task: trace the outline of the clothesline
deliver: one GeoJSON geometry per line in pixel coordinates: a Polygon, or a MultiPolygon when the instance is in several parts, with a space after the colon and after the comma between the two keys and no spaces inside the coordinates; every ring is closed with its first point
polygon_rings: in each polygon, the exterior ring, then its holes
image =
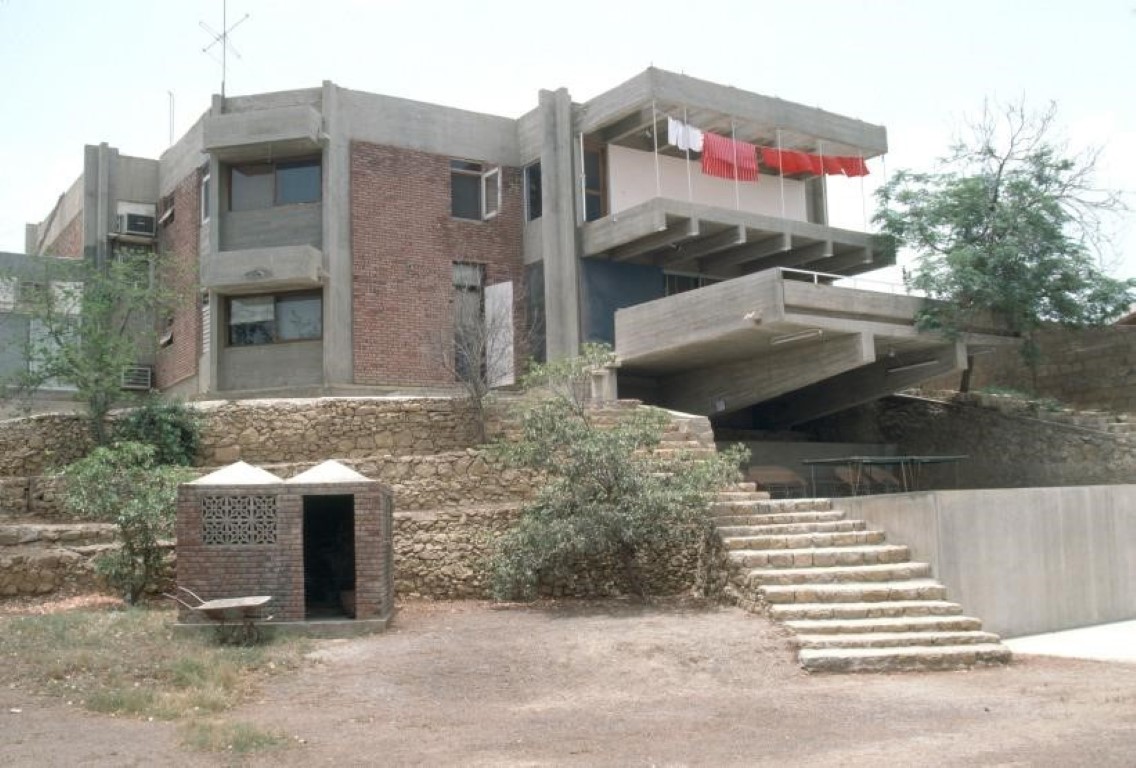
{"type": "Polygon", "coordinates": [[[842,175],[850,177],[865,176],[870,173],[862,156],[848,156],[826,155],[751,144],[699,129],[684,122],[668,116],[668,143],[683,151],[702,153],[702,169],[704,174],[741,181],[757,181],[757,157],[760,150],[761,164],[785,174],[809,173],[816,175],[842,175]]]}

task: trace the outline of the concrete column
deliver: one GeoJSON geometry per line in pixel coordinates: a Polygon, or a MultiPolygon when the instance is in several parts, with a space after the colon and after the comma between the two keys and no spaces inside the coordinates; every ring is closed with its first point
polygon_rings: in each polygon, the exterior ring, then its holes
{"type": "Polygon", "coordinates": [[[85,145],[84,150],[82,225],[83,230],[82,241],[82,254],[85,259],[93,262],[97,259],[97,255],[99,192],[99,175],[100,147],[93,145],[85,145]]]}
{"type": "Polygon", "coordinates": [[[827,192],[825,176],[821,176],[805,180],[806,200],[806,217],[809,222],[826,225],[828,221],[826,206],[826,198],[827,192]]]}
{"type": "Polygon", "coordinates": [[[349,384],[354,381],[353,348],[352,254],[350,248],[351,195],[350,184],[350,145],[348,116],[339,104],[338,88],[329,81],[324,81],[322,102],[324,139],[323,153],[322,228],[323,270],[325,274],[323,352],[323,384],[349,384]]]}
{"type": "Polygon", "coordinates": [[[38,237],[38,229],[36,225],[30,223],[25,225],[25,247],[24,252],[28,255],[37,255],[38,237]]]}
{"type": "Polygon", "coordinates": [[[568,91],[562,88],[555,92],[541,91],[539,99],[542,122],[542,150],[541,154],[543,206],[542,243],[544,266],[545,315],[547,358],[552,360],[573,356],[578,353],[580,340],[580,315],[579,262],[577,250],[575,156],[572,128],[572,103],[568,91]]]}

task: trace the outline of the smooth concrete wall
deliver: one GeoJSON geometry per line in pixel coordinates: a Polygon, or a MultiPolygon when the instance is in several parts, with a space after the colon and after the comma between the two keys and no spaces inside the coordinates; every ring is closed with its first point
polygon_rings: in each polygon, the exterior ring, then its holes
{"type": "Polygon", "coordinates": [[[690,200],[695,203],[801,221],[807,220],[805,184],[801,180],[783,179],[784,213],[782,213],[782,180],[775,176],[760,176],[758,182],[740,182],[735,186],[735,181],[703,175],[699,161],[689,161],[689,186],[687,160],[663,155],[658,156],[658,185],[656,179],[654,153],[635,150],[615,145],[608,145],[609,184],[611,211],[613,215],[656,197],[683,201],[690,200]]]}
{"type": "MultiPolygon", "coordinates": [[[[119,201],[146,203],[156,203],[159,197],[159,161],[152,159],[121,155],[117,155],[114,173],[113,206],[119,201]]],[[[117,207],[111,214],[117,215],[117,207]]]]}
{"type": "Polygon", "coordinates": [[[169,195],[188,176],[208,161],[208,156],[203,149],[203,127],[206,114],[201,115],[188,132],[175,143],[160,155],[160,178],[159,191],[161,196],[169,195]]]}
{"type": "Polygon", "coordinates": [[[63,195],[59,198],[53,211],[48,213],[44,220],[34,226],[35,230],[35,242],[26,242],[25,247],[26,252],[30,255],[39,255],[38,251],[40,246],[54,242],[73,219],[83,211],[84,199],[84,178],[82,173],[63,195]]]}
{"type": "Polygon", "coordinates": [[[521,164],[517,134],[517,122],[512,119],[404,99],[337,88],[339,119],[345,121],[344,130],[351,140],[412,149],[455,158],[516,167],[521,164]]]}
{"type": "Polygon", "coordinates": [[[254,210],[238,211],[222,210],[221,215],[221,251],[267,248],[281,246],[308,245],[321,249],[323,225],[322,203],[302,203],[254,210]]]}
{"type": "Polygon", "coordinates": [[[221,390],[242,390],[305,386],[323,383],[323,341],[301,341],[287,343],[237,347],[222,347],[219,351],[219,377],[221,390]]]}
{"type": "Polygon", "coordinates": [[[889,542],[909,545],[914,560],[931,562],[935,576],[948,587],[948,598],[961,604],[966,614],[981,618],[986,628],[1009,638],[1136,618],[1136,484],[1047,488],[941,491],[841,499],[837,504],[852,516],[887,531],[889,542]]]}

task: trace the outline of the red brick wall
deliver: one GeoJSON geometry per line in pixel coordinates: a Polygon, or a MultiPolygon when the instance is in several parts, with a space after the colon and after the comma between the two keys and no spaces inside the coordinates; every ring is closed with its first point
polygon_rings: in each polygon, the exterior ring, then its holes
{"type": "Polygon", "coordinates": [[[52,242],[47,244],[45,250],[46,255],[75,258],[81,258],[83,254],[83,212],[79,211],[52,242]]]}
{"type": "Polygon", "coordinates": [[[159,247],[168,266],[163,275],[164,284],[176,293],[172,343],[158,351],[156,358],[156,382],[159,389],[165,389],[197,373],[197,365],[201,349],[200,305],[198,279],[200,216],[199,172],[195,171],[181,181],[173,193],[175,215],[173,221],[159,230],[159,247]]]}
{"type": "Polygon", "coordinates": [[[451,217],[450,157],[354,141],[351,165],[351,227],[353,262],[353,342],[355,383],[362,384],[434,385],[454,383],[438,360],[437,345],[452,330],[452,262],[461,261],[484,264],[486,285],[513,280],[516,316],[524,305],[520,300],[523,271],[521,170],[514,168],[502,168],[503,195],[500,215],[487,222],[461,220],[451,217]]]}

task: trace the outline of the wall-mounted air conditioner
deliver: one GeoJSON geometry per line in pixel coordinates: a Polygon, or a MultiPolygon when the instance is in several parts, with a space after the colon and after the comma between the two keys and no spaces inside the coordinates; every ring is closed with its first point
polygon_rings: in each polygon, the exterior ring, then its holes
{"type": "Polygon", "coordinates": [[[135,391],[148,391],[152,388],[153,370],[150,366],[138,365],[124,367],[121,379],[121,389],[135,391]]]}
{"type": "Polygon", "coordinates": [[[154,237],[156,233],[156,205],[151,203],[138,203],[119,201],[117,207],[116,232],[119,234],[146,237],[154,237]]]}

